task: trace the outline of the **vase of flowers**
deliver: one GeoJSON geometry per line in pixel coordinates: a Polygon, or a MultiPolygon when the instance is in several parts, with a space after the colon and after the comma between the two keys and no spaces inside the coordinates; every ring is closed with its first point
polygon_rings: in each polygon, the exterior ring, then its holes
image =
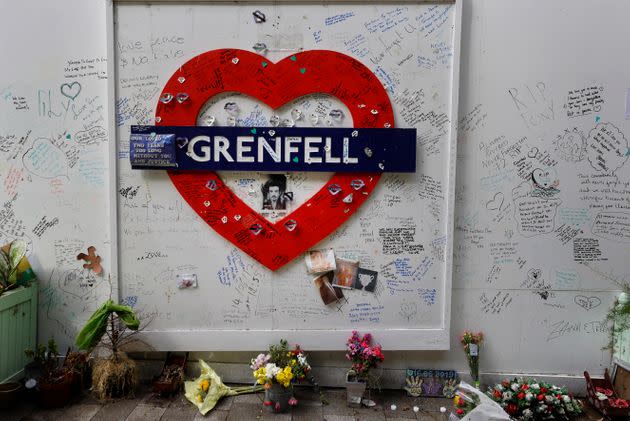
{"type": "Polygon", "coordinates": [[[285,412],[291,407],[297,405],[297,401],[293,396],[293,384],[306,379],[311,369],[304,352],[298,345],[292,350],[289,349],[287,341],[283,339],[279,344],[270,346],[268,354],[259,354],[256,358],[251,360],[250,366],[257,383],[264,386],[265,390],[265,397],[264,404],[270,412],[285,412]]]}
{"type": "Polygon", "coordinates": [[[460,341],[463,346],[467,358],[472,379],[476,388],[479,389],[480,385],[479,378],[479,350],[484,338],[483,333],[479,332],[476,333],[466,330],[461,334],[460,341]]]}
{"type": "Polygon", "coordinates": [[[488,390],[486,394],[503,408],[512,418],[522,420],[568,420],[583,413],[582,405],[579,400],[574,399],[572,395],[568,393],[566,388],[557,386],[532,379],[515,378],[511,381],[506,379],[488,390]]]}
{"type": "Polygon", "coordinates": [[[357,331],[353,331],[351,336],[347,339],[347,347],[346,358],[352,362],[351,368],[346,375],[347,403],[350,406],[360,406],[362,401],[364,392],[369,385],[374,383],[375,379],[370,376],[370,369],[376,368],[378,364],[384,361],[382,350],[380,345],[372,345],[372,335],[367,333],[361,337],[357,331]]]}

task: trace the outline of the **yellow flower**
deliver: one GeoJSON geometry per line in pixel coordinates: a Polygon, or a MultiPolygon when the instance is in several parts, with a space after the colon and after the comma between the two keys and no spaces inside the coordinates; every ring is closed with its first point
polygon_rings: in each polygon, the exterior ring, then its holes
{"type": "Polygon", "coordinates": [[[202,402],[203,400],[202,396],[200,394],[198,395],[197,395],[196,399],[198,402],[202,402]]]}
{"type": "Polygon", "coordinates": [[[265,384],[267,379],[266,378],[266,368],[264,367],[260,367],[259,369],[255,370],[253,374],[256,379],[258,384],[265,384]]]}
{"type": "Polygon", "coordinates": [[[459,406],[459,402],[460,398],[458,395],[456,395],[453,400],[454,400],[454,402],[455,406],[459,406]]]}
{"type": "Polygon", "coordinates": [[[285,388],[289,386],[293,377],[293,374],[290,366],[287,366],[276,375],[276,379],[280,385],[281,384],[285,388]]]}
{"type": "Polygon", "coordinates": [[[205,379],[201,381],[200,385],[201,389],[205,392],[207,392],[209,387],[209,381],[206,379],[205,379]]]}

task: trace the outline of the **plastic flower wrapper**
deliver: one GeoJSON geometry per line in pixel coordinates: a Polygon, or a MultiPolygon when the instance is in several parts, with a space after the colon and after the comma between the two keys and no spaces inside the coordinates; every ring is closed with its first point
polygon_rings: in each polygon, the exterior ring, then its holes
{"type": "Polygon", "coordinates": [[[195,381],[185,381],[185,397],[196,406],[201,414],[204,415],[214,408],[219,400],[223,397],[228,396],[233,396],[242,394],[259,392],[264,389],[260,386],[245,386],[232,388],[224,384],[221,379],[211,367],[202,360],[200,360],[201,374],[195,381]]]}
{"type": "Polygon", "coordinates": [[[455,408],[455,412],[457,416],[462,417],[473,410],[480,402],[479,398],[474,394],[465,392],[464,390],[458,389],[455,394],[453,401],[455,408]]]}
{"type": "MultiPolygon", "coordinates": [[[[466,402],[462,396],[465,395],[470,399],[477,402],[477,404],[470,412],[466,413],[460,421],[486,421],[490,420],[497,421],[511,421],[510,417],[500,405],[485,395],[479,390],[465,382],[461,382],[458,386],[458,395],[462,400],[462,402],[466,402]]],[[[451,419],[455,417],[452,413],[451,415],[451,419]]]]}

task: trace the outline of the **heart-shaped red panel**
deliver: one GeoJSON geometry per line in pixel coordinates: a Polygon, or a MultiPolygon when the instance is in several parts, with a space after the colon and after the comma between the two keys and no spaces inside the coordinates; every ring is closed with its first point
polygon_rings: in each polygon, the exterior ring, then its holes
{"type": "MultiPolygon", "coordinates": [[[[264,57],[247,51],[235,49],[221,49],[200,54],[181,66],[169,80],[161,94],[179,95],[183,101],[157,102],[156,125],[196,125],[197,118],[204,104],[212,97],[223,92],[239,92],[257,99],[276,109],[293,100],[308,94],[321,93],[332,95],[344,103],[351,113],[355,127],[370,128],[394,127],[393,113],[390,101],[382,84],[368,68],[353,58],[337,52],[320,50],[306,51],[288,57],[274,64],[264,57]]],[[[379,179],[381,174],[349,173],[336,173],[317,193],[287,216],[273,224],[247,205],[223,183],[215,172],[185,172],[169,171],[170,178],[181,195],[204,221],[222,236],[271,270],[276,270],[325,238],[348,219],[369,196],[379,179]],[[358,178],[364,182],[364,186],[356,191],[350,183],[358,178]],[[332,184],[339,186],[342,190],[333,195],[329,188],[332,184]],[[287,221],[294,221],[298,224],[291,231],[287,226],[287,221]],[[353,192],[350,204],[342,200],[353,192]],[[208,188],[208,181],[213,188],[208,188]]]]}

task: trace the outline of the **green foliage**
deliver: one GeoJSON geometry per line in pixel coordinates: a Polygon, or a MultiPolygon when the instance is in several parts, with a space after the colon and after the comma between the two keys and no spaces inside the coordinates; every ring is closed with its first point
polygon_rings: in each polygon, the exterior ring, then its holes
{"type": "Polygon", "coordinates": [[[66,371],[58,369],[58,349],[55,340],[51,337],[48,341],[47,345],[38,345],[35,350],[28,348],[24,351],[26,356],[33,359],[33,360],[42,370],[42,375],[39,382],[50,383],[55,383],[63,379],[66,371]]]}
{"type": "Polygon", "coordinates": [[[270,346],[269,351],[269,355],[271,356],[270,361],[274,363],[279,367],[285,367],[289,364],[291,359],[291,355],[289,350],[288,343],[285,339],[281,339],[279,344],[275,344],[270,346]]]}
{"type": "MultiPolygon", "coordinates": [[[[76,338],[76,344],[79,349],[92,349],[100,343],[103,336],[107,331],[108,327],[108,323],[113,323],[112,317],[115,314],[120,322],[129,329],[134,330],[138,330],[140,323],[134,311],[131,307],[114,303],[112,300],[107,300],[100,308],[96,310],[76,338]]],[[[114,337],[118,338],[117,333],[113,332],[110,338],[114,343],[114,337]]],[[[116,349],[116,344],[113,344],[116,349]]]]}
{"type": "Polygon", "coordinates": [[[0,248],[0,294],[10,286],[15,283],[17,279],[18,267],[19,263],[26,253],[26,243],[20,240],[16,240],[11,242],[8,248],[4,247],[0,248]]]}
{"type": "MultiPolygon", "coordinates": [[[[610,332],[609,342],[605,348],[614,352],[615,350],[617,339],[624,331],[630,330],[630,301],[623,303],[621,303],[616,299],[611,309],[607,312],[606,318],[612,325],[610,332]]],[[[623,291],[630,296],[630,284],[623,284],[623,291]]]]}

